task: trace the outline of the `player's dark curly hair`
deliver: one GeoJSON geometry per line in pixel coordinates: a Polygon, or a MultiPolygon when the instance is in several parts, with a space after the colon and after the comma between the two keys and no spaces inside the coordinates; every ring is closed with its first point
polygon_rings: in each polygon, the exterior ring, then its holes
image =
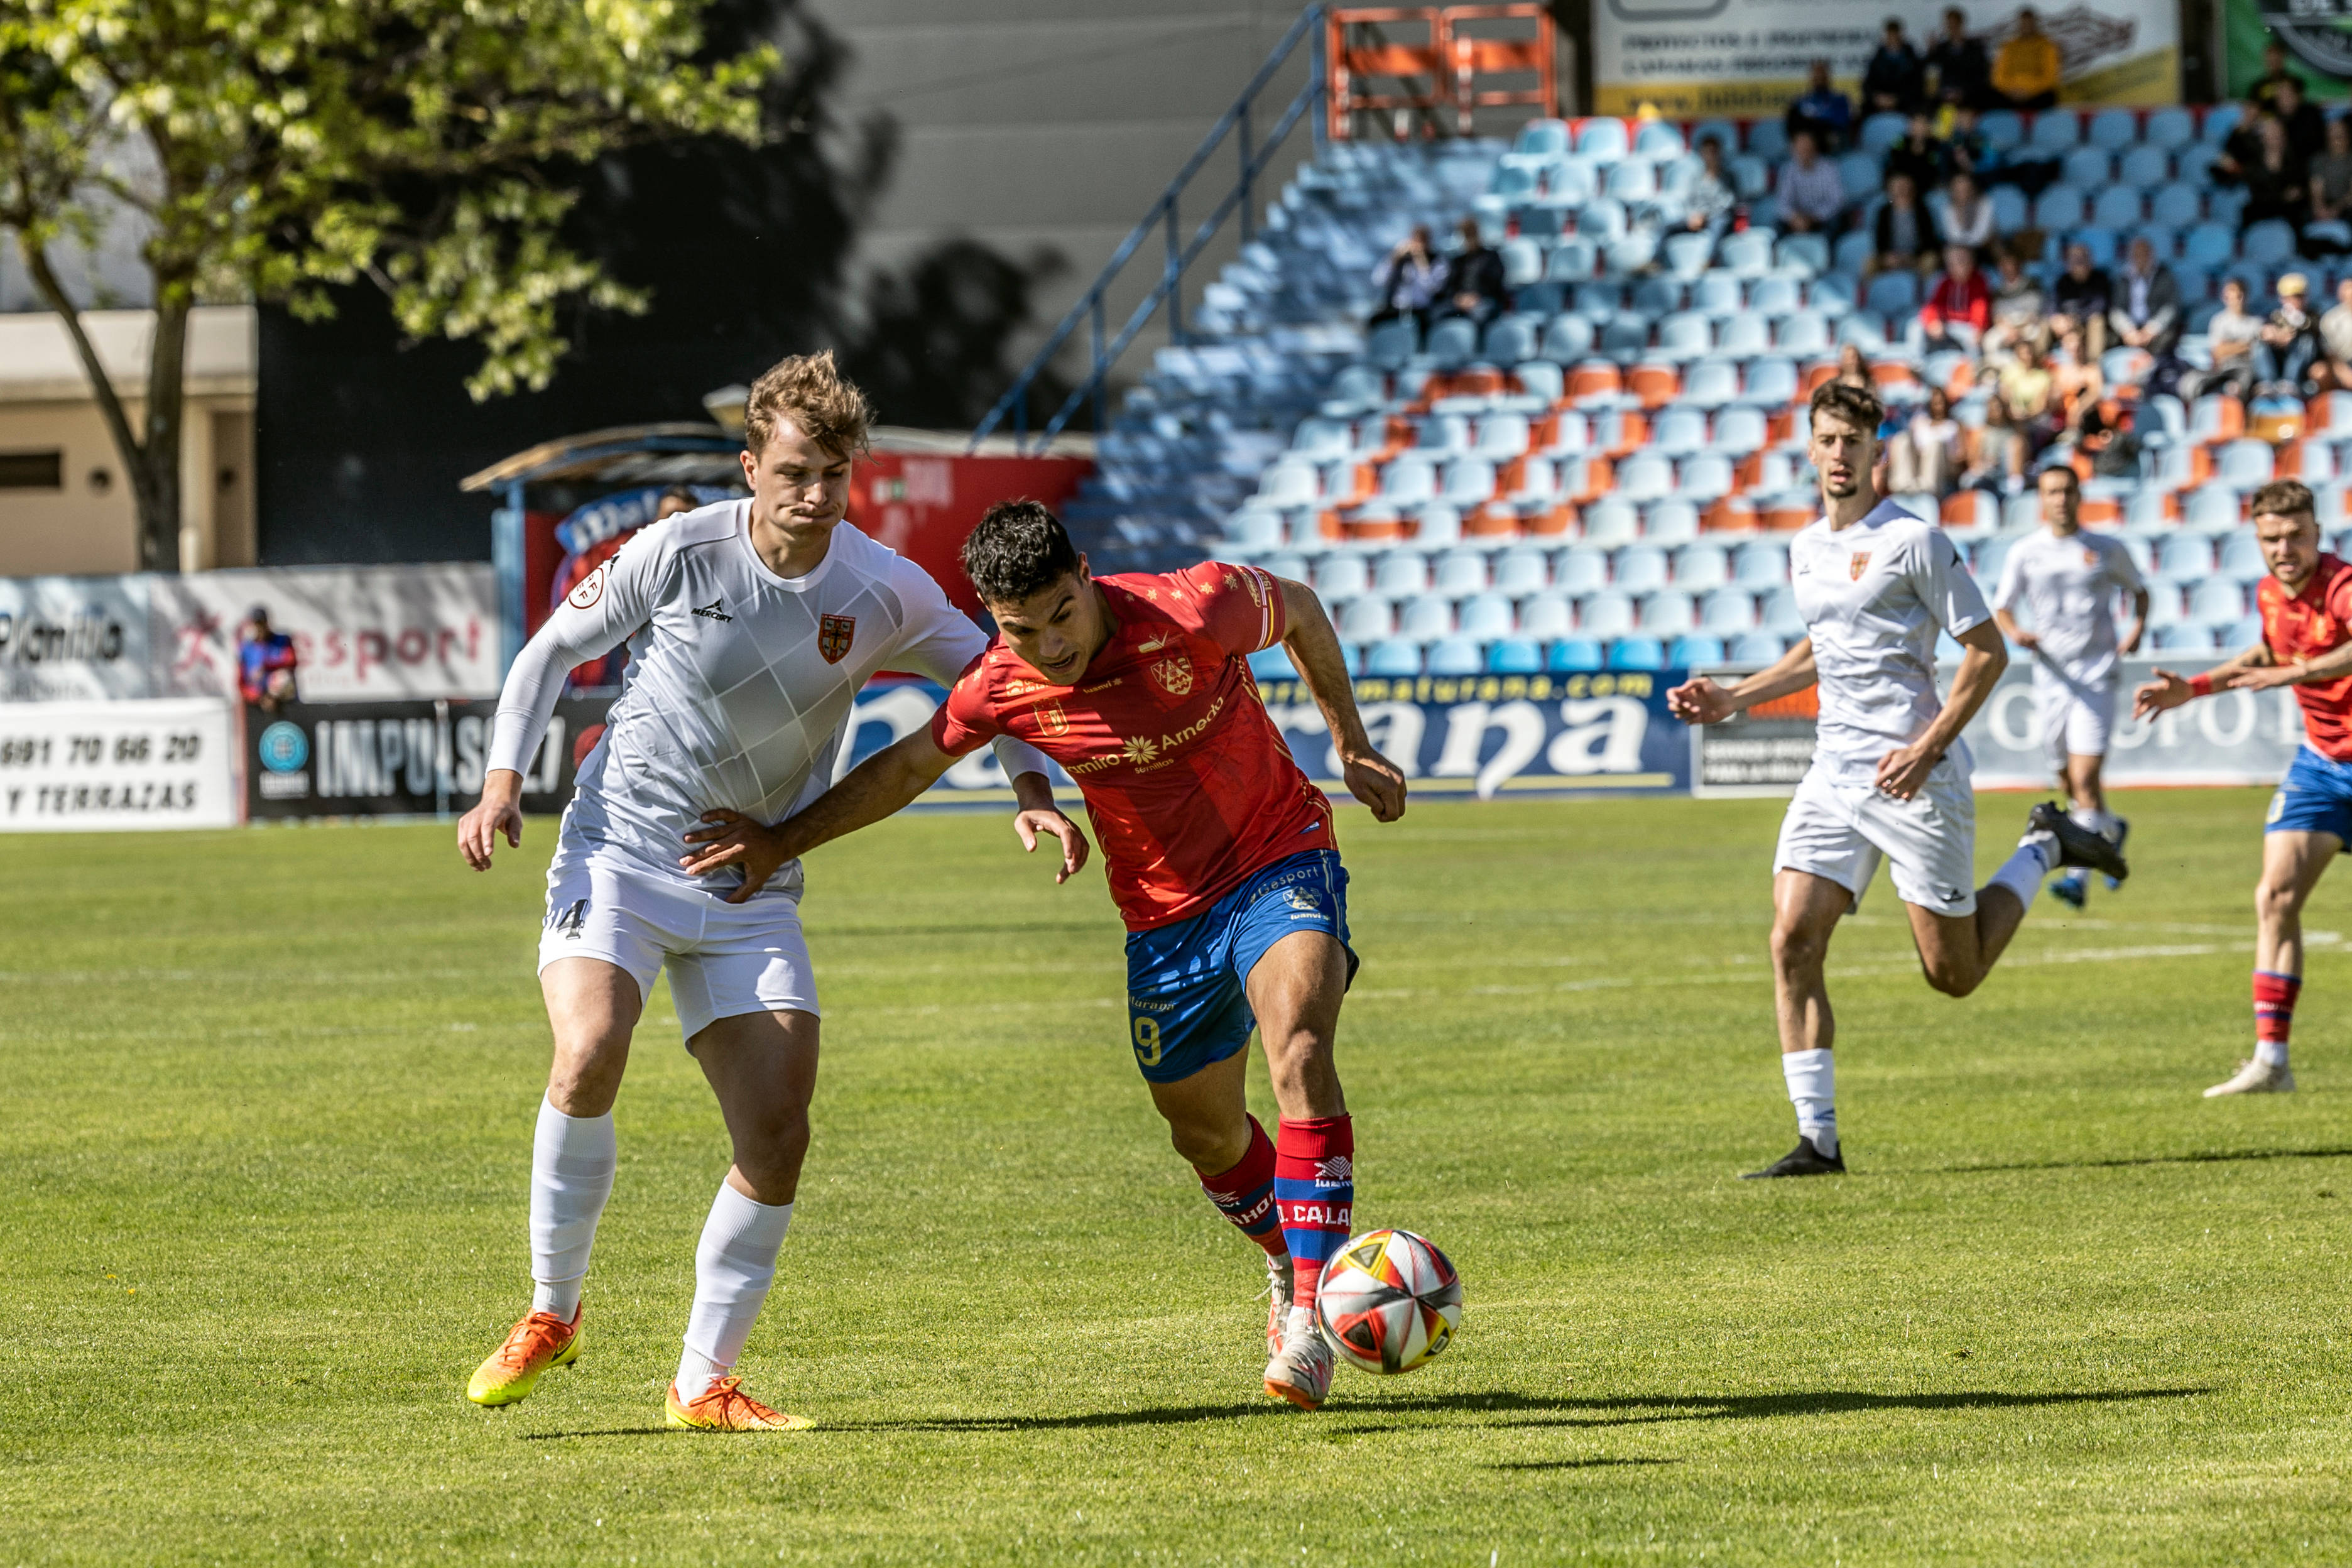
{"type": "Polygon", "coordinates": [[[1044,505],[1030,500],[1013,500],[992,504],[963,543],[960,557],[965,572],[984,604],[1018,605],[1078,568],[1078,554],[1059,520],[1044,505]]]}
{"type": "Polygon", "coordinates": [[[1845,383],[1829,380],[1815,389],[1808,405],[1814,416],[1828,412],[1874,437],[1885,418],[1885,406],[1874,392],[1845,383]]]}

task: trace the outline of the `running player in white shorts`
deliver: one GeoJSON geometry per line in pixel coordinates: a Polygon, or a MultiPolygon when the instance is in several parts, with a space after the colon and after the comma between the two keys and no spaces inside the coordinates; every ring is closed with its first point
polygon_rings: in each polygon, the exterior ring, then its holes
{"type": "MultiPolygon", "coordinates": [[[[2006,557],[1993,602],[1995,622],[2009,642],[2032,653],[2042,732],[2055,777],[2069,795],[2071,820],[2123,846],[2129,824],[2107,812],[2101,775],[2114,722],[2120,678],[2119,658],[2136,652],[2145,632],[2149,595],[2134,562],[2119,539],[2083,531],[2079,522],[2081,484],[2071,468],[2053,467],[2037,480],[2044,530],[2017,542],[2006,557]],[[2119,645],[2113,610],[2118,593],[2133,599],[2133,625],[2119,645]],[[2021,598],[2031,611],[2032,628],[2020,626],[2012,611],[2021,598]]],[[[2053,896],[2081,909],[2087,897],[2088,872],[2074,867],[2052,884],[2053,896]]]]}
{"type": "MultiPolygon", "coordinates": [[[[797,862],[750,888],[734,867],[692,876],[693,837],[747,821],[773,824],[825,792],[840,770],[856,692],[879,669],[912,670],[951,684],[988,642],[924,572],[845,522],[852,455],[863,448],[872,410],[825,355],[783,360],[751,389],[743,466],[752,494],[649,524],[569,595],[519,657],[499,700],[482,802],[459,824],[459,847],[476,869],[488,868],[499,834],[520,844],[520,773],[536,750],[568,671],[637,634],[633,660],[604,734],[582,766],[551,867],[539,968],[555,1051],[535,1138],[530,1217],[534,1304],[473,1377],[467,1397],[487,1406],[514,1403],[579,1352],[583,1279],[617,1162],[612,1113],[636,1022],[657,972],[667,968],[683,1037],[719,1099],[734,1154],[696,1250],[696,1295],[666,1414],[671,1426],[772,1431],[807,1424],[749,1398],[730,1373],[772,1281],[805,1151],[818,1053],[818,1003],[796,908],[803,880],[797,862]]],[[[1001,739],[996,749],[1019,797],[1018,831],[1062,838],[1066,875],[1085,857],[1085,838],[1053,806],[1042,753],[1001,739]]]]}
{"type": "Polygon", "coordinates": [[[1889,861],[1930,986],[1957,998],[1978,988],[2013,934],[2047,872],[2060,864],[2087,864],[2122,878],[2125,864],[2112,845],[2073,824],[2049,804],[2037,805],[2017,850],[1982,889],[1974,889],[1971,760],[1960,734],[2006,668],[2006,648],[1953,543],[1939,529],[1878,498],[1872,480],[1884,408],[1868,390],[1829,382],[1811,396],[1809,454],[1820,479],[1823,515],[1795,536],[1790,552],[1792,586],[1810,633],[1777,664],[1727,689],[1702,676],[1668,692],[1671,710],[1690,723],[1724,722],[1754,704],[1820,685],[1814,760],[1786,813],[1775,860],[1773,957],[1783,1070],[1801,1132],[1796,1149],[1755,1177],[1804,1176],[1844,1172],[1833,1100],[1833,1020],[1824,981],[1825,954],[1838,919],[1857,906],[1882,858],[1889,861]],[[1933,653],[1939,630],[1949,632],[1965,649],[1948,701],[1937,699],[1933,653]]]}

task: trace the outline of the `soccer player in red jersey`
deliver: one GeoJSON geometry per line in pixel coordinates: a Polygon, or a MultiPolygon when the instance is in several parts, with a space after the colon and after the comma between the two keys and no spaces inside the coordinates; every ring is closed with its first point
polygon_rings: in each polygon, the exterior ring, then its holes
{"type": "Polygon", "coordinates": [[[2270,574],[2256,589],[2263,641],[2207,671],[2188,679],[2161,668],[2136,692],[2135,713],[2145,717],[2218,691],[2291,687],[2303,712],[2305,735],[2267,811],[2263,870],[2256,892],[2258,935],[2252,989],[2257,1042],[2254,1058],[2230,1079],[2205,1090],[2207,1098],[2251,1092],[2292,1092],[2288,1041],[2303,970],[2302,908],[2327,867],[2352,841],[2352,563],[2323,551],[2312,491],[2290,479],[2264,486],[2252,499],[2252,521],[2270,574]]]}
{"type": "MultiPolygon", "coordinates": [[[[719,813],[692,872],[740,863],[747,897],[772,868],[897,811],[926,791],[956,760],[998,735],[1015,735],[1045,751],[1077,780],[1104,852],[1112,893],[1128,927],[1129,1039],[1156,1105],[1210,1199],[1265,1253],[1272,1285],[1265,1391],[1309,1410],[1326,1399],[1334,1362],[1314,1322],[1318,1276],[1349,1235],[1353,1192],[1353,1133],[1332,1056],[1339,1010],[1355,969],[1329,803],[1297,767],[1266,710],[1245,662],[1250,654],[1282,643],[1322,710],[1350,792],[1385,823],[1402,816],[1407,793],[1402,771],[1372,749],[1357,711],[1339,643],[1312,590],[1250,567],[1210,562],[1179,573],[1093,577],[1055,516],[1024,500],[992,506],[962,548],[964,567],[998,625],[998,635],[960,678],[930,725],[866,761],[819,800],[772,828],[719,813]],[[1274,1141],[1244,1107],[1244,1071],[1252,1025],[1261,1033],[1281,1123],[1274,1141]]],[[[1025,844],[1050,831],[1063,839],[1062,881],[1084,862],[1085,838],[1058,811],[1025,810],[1015,820],[1025,844]]]]}

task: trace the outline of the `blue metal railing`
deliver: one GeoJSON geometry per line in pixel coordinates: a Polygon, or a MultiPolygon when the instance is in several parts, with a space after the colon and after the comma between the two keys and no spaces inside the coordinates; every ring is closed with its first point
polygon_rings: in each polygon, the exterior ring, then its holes
{"type": "Polygon", "coordinates": [[[1107,382],[1110,369],[1164,304],[1171,342],[1187,343],[1181,292],[1185,270],[1204,250],[1228,217],[1238,212],[1240,241],[1246,246],[1255,237],[1255,195],[1260,177],[1300,117],[1312,114],[1312,133],[1318,153],[1328,137],[1328,117],[1319,111],[1327,83],[1325,4],[1308,4],[1230,109],[1223,115],[1140,222],[1127,236],[1093,284],[1064,317],[1045,344],[974,430],[973,447],[1010,419],[1018,449],[1026,452],[1052,441],[1082,406],[1091,405],[1095,430],[1107,428],[1107,382]],[[1031,442],[1028,426],[1029,394],[1084,321],[1090,329],[1091,368],[1031,442]],[[1179,197],[1229,134],[1236,137],[1238,177],[1185,243],[1179,223],[1179,197]],[[1157,230],[1165,235],[1161,275],[1116,334],[1106,338],[1108,292],[1127,266],[1157,230]],[[1253,137],[1253,108],[1258,96],[1303,40],[1309,50],[1307,81],[1285,110],[1262,144],[1253,137]]]}

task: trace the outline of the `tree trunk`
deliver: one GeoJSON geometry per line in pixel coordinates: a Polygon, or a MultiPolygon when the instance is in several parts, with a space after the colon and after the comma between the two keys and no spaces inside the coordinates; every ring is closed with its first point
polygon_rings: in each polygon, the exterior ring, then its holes
{"type": "Polygon", "coordinates": [[[193,290],[184,281],[170,282],[158,278],[154,335],[151,348],[143,435],[140,456],[144,481],[134,484],[140,503],[141,563],[142,570],[169,573],[181,569],[180,535],[183,519],[182,452],[185,398],[184,376],[187,324],[193,290]]]}

